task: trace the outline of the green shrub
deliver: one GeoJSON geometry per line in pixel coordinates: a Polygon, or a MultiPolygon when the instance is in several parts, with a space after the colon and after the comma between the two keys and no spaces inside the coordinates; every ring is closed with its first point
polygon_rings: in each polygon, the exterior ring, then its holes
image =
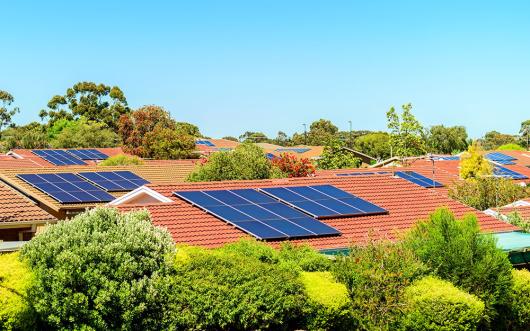
{"type": "Polygon", "coordinates": [[[502,145],[497,148],[497,150],[501,150],[499,151],[505,150],[509,151],[510,150],[525,151],[527,150],[523,147],[517,144],[513,143],[509,143],[509,144],[502,145]]]}
{"type": "Polygon", "coordinates": [[[517,212],[513,212],[506,216],[507,217],[506,221],[511,224],[519,227],[525,232],[530,233],[530,220],[526,219],[525,219],[517,212]]]}
{"type": "Polygon", "coordinates": [[[426,268],[411,251],[399,243],[395,244],[387,241],[371,241],[364,247],[352,246],[349,256],[338,257],[333,269],[336,279],[346,285],[351,302],[350,306],[360,330],[392,330],[399,326],[400,317],[403,313],[403,306],[401,302],[404,289],[414,281],[426,272],[426,268]]]}
{"type": "Polygon", "coordinates": [[[439,331],[476,330],[484,312],[484,303],[475,296],[467,293],[457,288],[449,282],[430,276],[419,280],[405,289],[404,298],[407,312],[403,321],[402,328],[406,330],[424,330],[439,331]]]}
{"type": "Polygon", "coordinates": [[[496,247],[495,239],[491,236],[480,233],[475,215],[468,215],[461,220],[456,220],[452,212],[445,208],[441,208],[434,212],[427,221],[418,223],[410,232],[405,240],[405,244],[413,250],[416,254],[430,269],[434,274],[443,279],[447,280],[464,290],[475,295],[483,301],[486,307],[484,322],[484,326],[492,327],[500,323],[509,305],[512,285],[511,265],[506,253],[496,247]]]}
{"type": "Polygon", "coordinates": [[[19,253],[13,253],[9,254],[0,254],[0,330],[9,330],[32,329],[34,325],[33,315],[27,301],[27,291],[33,281],[33,276],[27,265],[19,259],[19,253]]]}
{"type": "Polygon", "coordinates": [[[176,275],[174,279],[177,289],[174,293],[174,306],[173,310],[177,321],[177,328],[193,330],[240,330],[263,329],[294,329],[302,318],[303,309],[306,305],[306,300],[298,273],[294,270],[283,268],[281,265],[261,262],[253,256],[248,257],[241,254],[226,252],[222,250],[196,252],[188,251],[189,256],[183,264],[181,259],[176,264],[176,275]]]}
{"type": "Polygon", "coordinates": [[[512,312],[510,320],[512,325],[512,330],[530,330],[530,272],[527,270],[513,270],[512,272],[514,281],[512,305],[511,312],[512,312]]]}
{"type": "Polygon", "coordinates": [[[278,257],[281,262],[303,271],[326,271],[331,269],[332,262],[328,257],[320,253],[313,248],[307,245],[294,245],[288,242],[283,244],[282,244],[278,253],[278,257]]]}
{"type": "Polygon", "coordinates": [[[112,166],[133,165],[139,165],[143,164],[143,162],[139,157],[135,156],[129,156],[124,154],[120,154],[108,158],[99,163],[98,165],[103,166],[112,166]]]}
{"type": "Polygon", "coordinates": [[[253,258],[259,261],[269,263],[275,264],[279,262],[278,251],[268,245],[258,241],[251,239],[242,239],[236,242],[227,244],[217,250],[225,254],[239,255],[244,256],[249,258],[253,258]]]}
{"type": "Polygon", "coordinates": [[[174,247],[170,236],[165,230],[152,226],[148,213],[144,211],[121,214],[114,209],[99,208],[83,213],[68,221],[61,222],[48,228],[23,247],[22,256],[27,259],[35,274],[35,283],[30,292],[29,298],[39,317],[43,329],[136,329],[155,330],[168,328],[171,323],[169,316],[169,295],[173,293],[169,275],[174,247]]]}
{"type": "Polygon", "coordinates": [[[237,180],[265,179],[272,178],[275,174],[271,163],[266,157],[263,150],[259,146],[249,143],[243,143],[237,147],[232,151],[222,151],[211,154],[206,163],[201,164],[192,172],[188,178],[189,181],[208,181],[237,180]]]}
{"type": "Polygon", "coordinates": [[[308,297],[308,308],[306,314],[306,326],[308,330],[352,330],[355,324],[355,321],[350,310],[350,301],[348,296],[348,292],[344,284],[336,282],[330,272],[301,272],[301,278],[306,293],[308,297]]]}

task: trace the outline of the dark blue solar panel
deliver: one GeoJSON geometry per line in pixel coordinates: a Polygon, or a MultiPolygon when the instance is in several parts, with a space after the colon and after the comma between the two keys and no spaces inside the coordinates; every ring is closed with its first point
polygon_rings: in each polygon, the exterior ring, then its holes
{"type": "Polygon", "coordinates": [[[412,171],[399,171],[395,173],[395,175],[413,183],[426,188],[441,187],[445,186],[444,185],[438,182],[412,171]]]}
{"type": "Polygon", "coordinates": [[[197,140],[196,143],[198,145],[203,145],[212,147],[216,146],[213,143],[207,140],[197,140]]]}
{"type": "Polygon", "coordinates": [[[311,148],[279,148],[274,151],[279,152],[291,152],[300,153],[298,154],[304,153],[311,150],[309,149],[311,148]]]}
{"type": "Polygon", "coordinates": [[[528,177],[524,175],[510,169],[500,166],[495,166],[493,170],[493,174],[498,177],[508,178],[513,179],[527,179],[528,177]]]}
{"type": "Polygon", "coordinates": [[[149,183],[149,182],[133,173],[129,171],[110,171],[108,172],[82,172],[78,175],[97,185],[107,191],[130,191],[149,183]]]}
{"type": "Polygon", "coordinates": [[[174,192],[177,196],[232,224],[240,229],[261,239],[279,239],[320,236],[325,235],[336,235],[341,233],[337,230],[311,218],[304,214],[260,192],[250,189],[234,190],[192,191],[174,192]]]}
{"type": "Polygon", "coordinates": [[[86,163],[80,159],[64,150],[32,150],[33,153],[38,156],[53,164],[58,166],[73,165],[86,165],[86,163]]]}
{"type": "Polygon", "coordinates": [[[95,149],[68,149],[67,152],[73,155],[82,160],[103,160],[108,158],[108,155],[105,154],[95,149]]]}
{"type": "Polygon", "coordinates": [[[487,154],[486,153],[486,158],[493,161],[510,161],[517,160],[516,158],[502,153],[496,152],[492,152],[487,154]]]}
{"type": "Polygon", "coordinates": [[[291,187],[264,188],[260,189],[262,191],[302,211],[316,218],[324,218],[350,216],[387,213],[387,211],[369,202],[359,198],[349,193],[339,189],[331,185],[317,185],[313,186],[291,187]]]}
{"type": "Polygon", "coordinates": [[[108,202],[114,200],[114,197],[101,189],[87,182],[83,179],[71,173],[61,173],[57,174],[21,174],[16,176],[29,184],[62,203],[81,203],[104,202],[108,202]]]}

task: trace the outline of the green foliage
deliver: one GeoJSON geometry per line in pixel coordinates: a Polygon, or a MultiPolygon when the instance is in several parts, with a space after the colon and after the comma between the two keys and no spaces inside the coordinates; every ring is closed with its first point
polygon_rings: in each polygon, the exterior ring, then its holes
{"type": "Polygon", "coordinates": [[[37,122],[33,122],[24,126],[20,126],[6,129],[2,133],[2,149],[5,151],[18,148],[31,149],[48,148],[49,146],[47,134],[43,126],[37,122]]]}
{"type": "Polygon", "coordinates": [[[524,270],[513,270],[512,273],[514,282],[513,287],[513,297],[510,320],[511,324],[511,330],[519,330],[521,331],[530,329],[530,271],[522,269],[524,270]]]}
{"type": "Polygon", "coordinates": [[[334,125],[331,121],[323,119],[317,120],[319,121],[315,121],[310,125],[310,129],[307,133],[295,133],[292,138],[292,144],[296,145],[325,146],[331,140],[337,139],[338,133],[338,127],[334,125]]]}
{"type": "Polygon", "coordinates": [[[359,167],[362,162],[351,153],[351,152],[344,148],[344,143],[340,141],[335,139],[328,142],[328,143],[325,147],[320,159],[318,161],[318,167],[321,169],[335,169],[352,168],[359,167]]]}
{"type": "Polygon", "coordinates": [[[221,139],[223,139],[236,142],[240,141],[238,139],[238,138],[231,136],[226,136],[221,139]]]}
{"type": "Polygon", "coordinates": [[[263,262],[253,256],[247,256],[228,250],[217,251],[189,251],[187,260],[179,259],[176,265],[177,274],[174,280],[178,289],[174,295],[174,311],[177,322],[177,328],[195,330],[242,330],[265,329],[286,330],[295,328],[302,319],[303,310],[306,305],[306,298],[297,272],[279,265],[263,262]]]}
{"type": "MultiPolygon", "coordinates": [[[[78,120],[70,121],[57,133],[53,133],[55,137],[50,141],[53,148],[89,148],[112,147],[116,146],[119,137],[102,122],[97,122],[88,120],[81,116],[78,120]]],[[[63,120],[60,120],[55,123],[53,127],[58,123],[64,124],[63,120]]]]}
{"type": "Polygon", "coordinates": [[[373,157],[377,159],[385,159],[390,157],[390,137],[388,133],[384,132],[375,132],[360,136],[355,139],[354,148],[359,151],[373,157]]]}
{"type": "Polygon", "coordinates": [[[272,177],[273,173],[271,163],[266,157],[262,149],[256,145],[248,143],[243,143],[237,147],[232,151],[222,151],[211,154],[206,162],[197,166],[187,179],[191,181],[210,181],[233,180],[267,179],[272,177]]]}
{"type": "Polygon", "coordinates": [[[503,134],[496,131],[490,131],[485,134],[484,138],[479,141],[485,150],[494,150],[503,145],[510,144],[516,144],[517,140],[515,136],[507,134],[503,134]]]}
{"type": "Polygon", "coordinates": [[[506,220],[509,223],[519,227],[525,232],[530,233],[530,220],[526,219],[523,219],[519,213],[515,212],[508,214],[506,220]]]}
{"type": "Polygon", "coordinates": [[[271,142],[271,141],[264,133],[260,132],[246,131],[246,132],[239,136],[239,141],[241,141],[247,143],[262,143],[271,142]]]}
{"type": "Polygon", "coordinates": [[[449,282],[433,277],[429,276],[415,282],[405,290],[404,300],[407,307],[407,312],[402,323],[402,328],[406,330],[424,330],[439,331],[476,330],[484,312],[484,303],[475,296],[467,293],[457,288],[449,282]]]}
{"type": "Polygon", "coordinates": [[[404,307],[401,302],[404,289],[414,281],[426,272],[426,268],[418,259],[411,250],[399,243],[395,244],[387,241],[369,241],[365,247],[352,246],[349,256],[338,258],[333,270],[336,279],[346,285],[351,302],[351,310],[361,330],[395,330],[399,325],[401,316],[404,312],[404,307]]]}
{"type": "Polygon", "coordinates": [[[273,158],[272,162],[272,166],[277,169],[282,175],[283,173],[282,177],[305,177],[310,176],[315,174],[315,168],[312,162],[307,158],[299,158],[295,155],[288,153],[281,153],[279,157],[273,158]]]}
{"type": "Polygon", "coordinates": [[[456,151],[465,151],[469,145],[467,141],[468,137],[465,127],[461,126],[446,127],[443,125],[436,125],[431,127],[427,133],[426,140],[428,150],[433,153],[444,154],[450,154],[456,151]]]}
{"type": "Polygon", "coordinates": [[[98,165],[103,166],[113,166],[134,165],[139,165],[144,164],[142,160],[136,156],[129,156],[124,154],[120,154],[108,158],[98,163],[98,165]]]}
{"type": "Polygon", "coordinates": [[[418,223],[407,235],[405,242],[430,269],[437,276],[454,284],[460,288],[475,295],[483,301],[486,307],[484,319],[484,325],[489,326],[496,325],[502,317],[501,312],[507,309],[510,301],[510,293],[512,285],[511,265],[506,253],[496,247],[495,239],[491,236],[480,233],[476,216],[472,214],[468,215],[461,220],[456,220],[452,212],[444,207],[435,211],[427,221],[418,223]]]}
{"type": "Polygon", "coordinates": [[[504,150],[508,151],[512,150],[523,151],[527,150],[525,148],[519,145],[514,143],[512,143],[508,144],[502,145],[497,148],[497,150],[501,151],[504,150]]]}
{"type": "Polygon", "coordinates": [[[308,299],[308,308],[306,314],[306,327],[310,330],[353,330],[355,321],[349,308],[350,302],[347,289],[343,284],[336,282],[330,272],[302,272],[300,276],[308,299]]]}
{"type": "Polygon", "coordinates": [[[12,125],[12,120],[13,116],[19,113],[19,108],[11,106],[14,101],[14,97],[6,91],[0,90],[0,135],[2,129],[7,126],[12,125]]]}
{"type": "Polygon", "coordinates": [[[146,211],[121,214],[114,209],[97,208],[83,213],[68,221],[63,221],[49,227],[23,247],[22,256],[27,259],[35,275],[35,286],[30,290],[29,298],[40,319],[43,328],[86,329],[118,329],[127,330],[136,329],[157,330],[169,327],[169,297],[174,291],[168,278],[174,246],[171,238],[167,231],[153,226],[146,211]]]}
{"type": "Polygon", "coordinates": [[[194,137],[202,137],[202,135],[200,132],[199,128],[195,125],[190,123],[184,122],[176,122],[175,125],[175,130],[178,132],[194,137]]]}
{"type": "Polygon", "coordinates": [[[318,252],[308,245],[294,245],[290,243],[283,243],[278,253],[278,258],[281,263],[286,265],[293,269],[297,269],[308,272],[323,271],[329,271],[332,265],[332,261],[326,256],[318,252]]]}
{"type": "Polygon", "coordinates": [[[171,117],[169,113],[161,107],[151,105],[142,107],[130,113],[120,117],[118,125],[118,133],[123,143],[123,147],[126,152],[145,158],[166,159],[190,158],[195,148],[195,141],[193,136],[188,133],[195,130],[192,125],[188,124],[178,123],[171,117]]]}
{"type": "Polygon", "coordinates": [[[529,196],[529,188],[521,186],[509,179],[492,177],[484,177],[480,178],[472,178],[462,181],[456,181],[449,189],[449,196],[454,199],[479,210],[485,210],[494,207],[499,207],[529,196]]]}
{"type": "Polygon", "coordinates": [[[474,178],[478,178],[491,175],[493,171],[492,167],[488,161],[483,155],[479,144],[475,142],[471,145],[469,147],[467,152],[462,154],[460,158],[460,177],[463,179],[474,178]]]}
{"type": "Polygon", "coordinates": [[[520,131],[519,132],[521,136],[520,142],[521,140],[522,145],[526,146],[527,149],[530,148],[530,120],[526,120],[521,123],[520,131]]]}
{"type": "Polygon", "coordinates": [[[33,276],[27,265],[19,259],[19,253],[12,253],[10,254],[0,254],[0,330],[28,330],[34,328],[34,316],[27,302],[27,292],[33,282],[33,276]]]}
{"type": "Polygon", "coordinates": [[[112,130],[115,130],[120,116],[129,112],[126,99],[122,91],[116,86],[111,87],[104,84],[98,84],[91,82],[80,82],[67,89],[65,95],[56,95],[49,101],[47,110],[41,110],[40,114],[41,118],[49,118],[49,126],[53,126],[56,121],[61,119],[72,120],[83,117],[91,121],[102,122],[112,130]]]}
{"type": "Polygon", "coordinates": [[[422,137],[423,133],[423,128],[422,126],[412,113],[412,103],[402,105],[402,111],[401,116],[397,113],[394,107],[391,107],[387,114],[388,129],[390,130],[390,142],[393,149],[393,155],[404,157],[421,155],[425,153],[425,142],[422,137]]]}

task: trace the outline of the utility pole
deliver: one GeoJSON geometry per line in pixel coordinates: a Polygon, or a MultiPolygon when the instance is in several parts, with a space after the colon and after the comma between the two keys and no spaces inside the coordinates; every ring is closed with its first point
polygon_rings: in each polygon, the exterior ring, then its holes
{"type": "Polygon", "coordinates": [[[307,145],[307,126],[304,122],[303,127],[304,125],[304,145],[308,146],[307,145]]]}
{"type": "Polygon", "coordinates": [[[352,121],[350,120],[348,121],[349,125],[349,145],[348,143],[350,150],[352,147],[352,121]]]}

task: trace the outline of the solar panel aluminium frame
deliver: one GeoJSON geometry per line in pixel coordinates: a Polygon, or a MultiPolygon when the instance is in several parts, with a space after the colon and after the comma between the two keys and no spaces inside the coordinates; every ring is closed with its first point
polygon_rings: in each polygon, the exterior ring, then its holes
{"type": "Polygon", "coordinates": [[[528,179],[528,176],[522,174],[508,168],[497,165],[494,166],[493,172],[494,176],[498,177],[514,179],[515,180],[528,179]]]}
{"type": "Polygon", "coordinates": [[[332,185],[312,185],[308,186],[274,187],[264,188],[259,188],[258,190],[280,201],[317,219],[325,219],[376,215],[389,214],[387,210],[369,201],[365,200],[332,185]],[[299,195],[298,202],[292,199],[282,198],[278,193],[278,189],[283,189],[288,191],[287,195],[299,195]],[[306,189],[310,189],[316,192],[309,191],[310,194],[315,194],[325,199],[315,199],[299,191],[306,189]],[[357,212],[352,212],[354,208],[357,212]]]}
{"type": "Polygon", "coordinates": [[[182,191],[172,192],[176,196],[222,220],[247,233],[261,240],[279,240],[320,237],[340,235],[340,231],[326,224],[312,218],[287,205],[277,202],[267,195],[253,189],[241,189],[237,190],[192,191],[182,191]],[[307,235],[298,235],[290,236],[277,227],[267,223],[266,220],[254,217],[241,210],[243,205],[261,207],[268,213],[273,213],[278,217],[274,218],[288,225],[304,229],[307,235]],[[219,203],[218,207],[227,207],[233,209],[238,213],[244,214],[250,221],[237,221],[228,218],[217,212],[214,206],[198,203],[188,196],[191,194],[203,194],[207,196],[207,199],[211,199],[215,200],[219,203]],[[275,212],[270,209],[266,209],[254,198],[245,197],[239,193],[246,191],[257,195],[266,201],[261,204],[268,205],[276,204],[286,208],[296,215],[290,218],[284,215],[279,214],[279,211],[275,212]],[[245,199],[249,204],[234,204],[230,205],[214,196],[212,194],[226,192],[236,195],[237,199],[245,199]],[[248,227],[251,222],[255,222],[265,226],[271,234],[275,232],[279,234],[273,235],[265,236],[254,229],[248,227]],[[327,231],[318,233],[314,229],[305,228],[309,225],[314,226],[320,226],[327,231]],[[270,199],[271,204],[265,199],[270,199]],[[313,222],[313,224],[307,224],[307,222],[313,222]]]}
{"type": "Polygon", "coordinates": [[[62,150],[42,149],[40,150],[36,149],[31,151],[32,153],[55,165],[59,166],[72,165],[86,165],[87,163],[72,154],[68,153],[66,150],[62,150]]]}

